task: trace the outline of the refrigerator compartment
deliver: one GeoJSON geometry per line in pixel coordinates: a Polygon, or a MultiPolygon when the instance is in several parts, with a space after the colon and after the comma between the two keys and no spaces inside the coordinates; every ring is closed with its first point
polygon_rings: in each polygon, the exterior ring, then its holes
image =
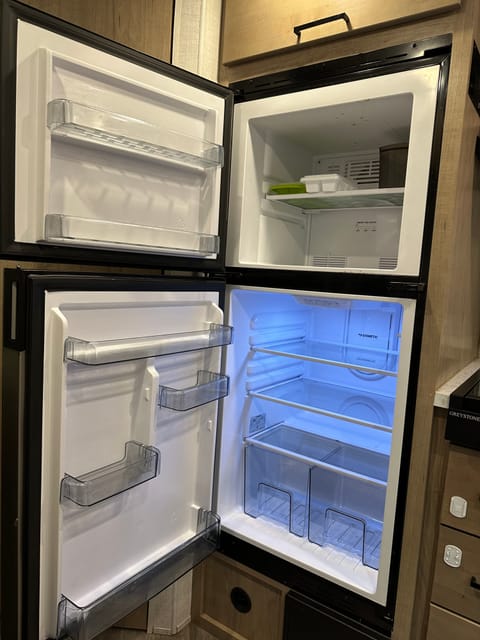
{"type": "Polygon", "coordinates": [[[253,517],[263,517],[280,525],[296,535],[303,537],[307,531],[307,511],[309,484],[309,472],[312,465],[339,447],[338,442],[324,438],[283,425],[278,425],[253,437],[246,438],[245,457],[245,478],[244,509],[247,514],[253,517]]]}
{"type": "Polygon", "coordinates": [[[372,373],[389,376],[396,376],[398,369],[398,360],[399,352],[386,349],[361,348],[352,346],[347,343],[339,344],[308,340],[299,341],[251,347],[253,352],[268,354],[327,364],[340,367],[351,368],[368,373],[372,373]],[[383,362],[384,367],[379,367],[379,359],[383,362]]]}
{"type": "Polygon", "coordinates": [[[90,640],[139,606],[159,593],[217,549],[220,532],[220,520],[216,514],[200,508],[198,515],[197,534],[178,547],[100,598],[87,605],[81,605],[71,601],[66,595],[62,595],[58,608],[57,631],[57,639],[69,638],[69,640],[90,640]]]}
{"type": "Polygon", "coordinates": [[[402,207],[404,196],[404,188],[387,188],[383,189],[340,190],[330,193],[313,193],[281,195],[266,195],[268,201],[278,201],[290,206],[306,210],[341,209],[371,208],[388,207],[402,207]]]}
{"type": "Polygon", "coordinates": [[[183,389],[176,389],[164,386],[160,386],[159,395],[159,406],[177,411],[185,411],[220,399],[226,396],[229,391],[229,380],[228,376],[208,371],[197,371],[197,384],[193,386],[183,389]]]}
{"type": "Polygon", "coordinates": [[[46,214],[44,236],[46,242],[99,246],[117,250],[125,249],[174,254],[190,255],[199,257],[219,253],[219,236],[174,229],[126,223],[115,221],[80,217],[61,214],[46,214]]]}
{"type": "Polygon", "coordinates": [[[362,563],[378,570],[382,535],[389,456],[347,445],[341,447],[326,458],[323,464],[311,469],[310,480],[309,525],[308,537],[310,541],[321,546],[329,545],[346,551],[361,559],[362,563]]]}
{"type": "Polygon", "coordinates": [[[60,497],[61,502],[68,500],[82,507],[88,507],[126,491],[158,476],[160,469],[160,452],[155,447],[147,446],[135,441],[130,441],[125,444],[125,455],[121,460],[77,477],[66,474],[61,482],[60,497]]]}
{"type": "Polygon", "coordinates": [[[249,396],[337,418],[372,428],[390,432],[393,424],[394,398],[368,392],[364,392],[303,377],[300,377],[262,389],[247,388],[249,396]]]}
{"type": "Polygon", "coordinates": [[[122,361],[168,355],[228,345],[232,342],[233,327],[212,323],[204,330],[134,338],[128,338],[115,340],[87,341],[69,336],[65,342],[65,359],[88,365],[96,365],[107,364],[122,361]]]}
{"type": "Polygon", "coordinates": [[[110,112],[64,99],[55,99],[47,104],[47,125],[54,136],[65,136],[71,139],[102,146],[131,154],[137,154],[150,159],[178,163],[183,166],[201,170],[223,165],[223,147],[205,140],[185,135],[177,131],[166,130],[155,124],[117,113],[110,112]]]}
{"type": "Polygon", "coordinates": [[[329,192],[344,191],[355,189],[356,183],[335,173],[323,174],[309,175],[301,177],[300,181],[305,184],[307,193],[329,192]]]}

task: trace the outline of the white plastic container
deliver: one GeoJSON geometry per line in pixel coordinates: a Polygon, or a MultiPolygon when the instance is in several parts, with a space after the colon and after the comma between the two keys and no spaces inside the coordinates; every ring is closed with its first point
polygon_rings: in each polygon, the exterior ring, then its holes
{"type": "Polygon", "coordinates": [[[305,184],[307,193],[324,192],[331,192],[351,190],[355,189],[356,185],[353,181],[343,177],[338,174],[320,174],[316,175],[309,175],[301,177],[300,181],[305,184]]]}

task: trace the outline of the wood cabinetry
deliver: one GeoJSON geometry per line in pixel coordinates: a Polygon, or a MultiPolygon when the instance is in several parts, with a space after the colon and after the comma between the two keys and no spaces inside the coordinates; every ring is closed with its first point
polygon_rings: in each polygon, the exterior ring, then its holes
{"type": "Polygon", "coordinates": [[[81,27],[142,52],[164,61],[171,62],[171,57],[173,14],[174,4],[173,0],[71,0],[67,2],[60,0],[25,0],[25,3],[81,27]]]}
{"type": "Polygon", "coordinates": [[[194,571],[192,610],[192,623],[222,640],[282,640],[284,598],[286,589],[281,585],[219,554],[214,554],[194,571]]]}
{"type": "Polygon", "coordinates": [[[439,532],[427,639],[432,640],[454,636],[461,640],[480,637],[480,452],[467,450],[457,447],[450,448],[439,532]]]}
{"type": "Polygon", "coordinates": [[[224,5],[223,39],[221,61],[227,64],[291,47],[310,41],[333,36],[340,36],[379,26],[408,20],[444,11],[458,9],[462,0],[405,0],[401,3],[396,0],[328,0],[321,3],[310,0],[285,1],[274,3],[268,0],[225,0],[224,5]],[[325,22],[298,30],[298,27],[321,21],[325,22]]]}

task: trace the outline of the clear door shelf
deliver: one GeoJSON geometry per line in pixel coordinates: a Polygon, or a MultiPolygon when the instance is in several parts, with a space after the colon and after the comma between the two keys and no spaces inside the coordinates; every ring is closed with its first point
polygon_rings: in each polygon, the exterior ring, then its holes
{"type": "Polygon", "coordinates": [[[45,216],[44,238],[46,242],[61,244],[65,243],[70,244],[89,245],[117,250],[127,249],[155,253],[160,252],[175,255],[190,255],[198,257],[206,256],[219,253],[220,236],[167,228],[155,227],[112,221],[78,217],[59,213],[50,213],[45,216]]]}
{"type": "Polygon", "coordinates": [[[125,453],[123,459],[77,477],[66,474],[62,480],[60,493],[62,502],[69,500],[82,507],[88,507],[119,494],[154,478],[159,474],[160,466],[160,453],[155,447],[147,446],[135,441],[128,441],[125,445],[125,453]]]}
{"type": "Polygon", "coordinates": [[[367,373],[378,374],[389,376],[396,376],[398,367],[398,351],[370,349],[355,347],[345,344],[324,343],[315,341],[302,340],[294,342],[285,342],[257,347],[252,347],[252,351],[316,362],[363,371],[367,373]]]}
{"type": "Polygon", "coordinates": [[[120,151],[150,159],[176,163],[188,168],[204,170],[209,168],[223,166],[223,147],[205,140],[188,136],[176,131],[166,130],[159,125],[124,115],[95,108],[64,99],[55,99],[48,104],[47,113],[47,124],[53,136],[61,136],[86,143],[120,151]]]}
{"type": "Polygon", "coordinates": [[[211,323],[209,327],[204,330],[189,332],[113,340],[101,341],[87,341],[72,337],[68,337],[65,342],[64,353],[64,359],[88,365],[96,365],[107,364],[122,361],[167,355],[222,346],[230,344],[232,340],[232,327],[211,323]]]}
{"type": "Polygon", "coordinates": [[[386,188],[382,189],[366,189],[346,191],[340,191],[329,193],[308,193],[281,195],[267,195],[266,198],[271,201],[279,201],[294,207],[306,210],[339,209],[368,208],[391,207],[401,207],[403,204],[404,192],[404,188],[386,188]]]}
{"type": "Polygon", "coordinates": [[[197,384],[193,386],[183,389],[176,389],[164,386],[160,386],[159,399],[159,406],[177,411],[185,411],[219,399],[228,395],[229,389],[229,377],[216,373],[202,370],[197,372],[197,384]]]}
{"type": "Polygon", "coordinates": [[[247,390],[250,396],[347,421],[383,431],[391,432],[393,422],[394,398],[372,393],[364,394],[346,387],[342,387],[324,382],[320,382],[306,378],[299,377],[288,381],[259,390],[247,390]]]}
{"type": "Polygon", "coordinates": [[[63,595],[58,607],[57,630],[57,639],[80,640],[91,640],[120,619],[159,593],[191,569],[217,549],[220,531],[220,521],[217,515],[204,509],[199,509],[197,531],[195,535],[180,546],[89,605],[81,606],[71,601],[67,595],[63,595]]]}

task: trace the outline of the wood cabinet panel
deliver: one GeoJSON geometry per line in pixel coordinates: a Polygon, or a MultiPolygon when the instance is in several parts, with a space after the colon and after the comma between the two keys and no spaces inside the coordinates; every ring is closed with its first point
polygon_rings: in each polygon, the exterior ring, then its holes
{"type": "Polygon", "coordinates": [[[441,516],[442,523],[469,533],[480,536],[480,452],[455,447],[451,447],[449,457],[441,516]],[[463,519],[450,514],[450,503],[453,496],[464,498],[467,502],[466,515],[463,519]]]}
{"type": "Polygon", "coordinates": [[[194,572],[192,611],[192,622],[222,640],[282,640],[284,591],[283,587],[235,562],[216,554],[205,561],[194,572]]]}
{"type": "Polygon", "coordinates": [[[81,27],[159,59],[167,62],[171,61],[172,28],[173,20],[174,0],[71,0],[67,2],[63,0],[25,0],[25,3],[81,27]]]}
{"type": "Polygon", "coordinates": [[[295,46],[304,42],[342,35],[397,22],[410,20],[414,18],[460,8],[461,0],[383,0],[327,0],[321,3],[311,0],[286,1],[273,3],[269,0],[224,0],[223,36],[221,61],[226,64],[295,46]],[[347,13],[348,20],[340,18],[302,31],[298,40],[293,30],[296,26],[347,13]]]}
{"type": "Polygon", "coordinates": [[[436,565],[432,596],[432,602],[455,612],[476,622],[480,622],[480,589],[470,584],[474,580],[476,585],[480,586],[480,538],[463,533],[441,525],[437,550],[436,565]],[[460,567],[452,567],[446,564],[444,560],[445,545],[453,545],[461,550],[462,555],[460,567]]]}
{"type": "Polygon", "coordinates": [[[425,640],[445,640],[451,638],[456,638],[459,640],[478,640],[480,637],[480,625],[434,605],[430,605],[430,611],[427,635],[425,640]]]}

